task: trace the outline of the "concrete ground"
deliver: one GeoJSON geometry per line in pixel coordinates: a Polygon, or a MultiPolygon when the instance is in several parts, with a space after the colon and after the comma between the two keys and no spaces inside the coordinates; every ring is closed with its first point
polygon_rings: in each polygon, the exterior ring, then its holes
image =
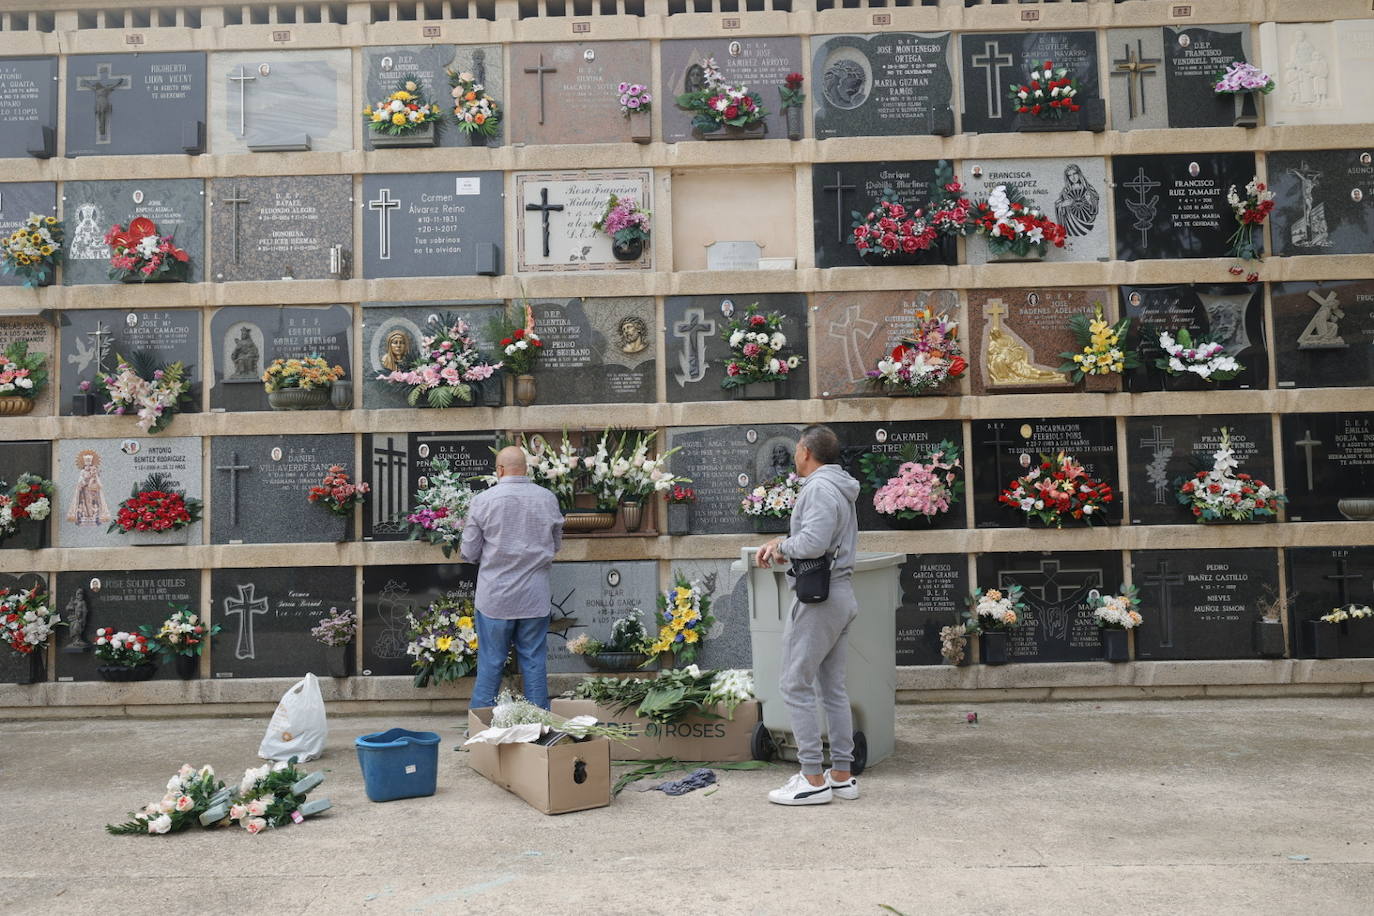
{"type": "Polygon", "coordinates": [[[548,818],[468,769],[452,718],[332,718],[324,787],[335,808],[317,819],[255,837],[240,831],[195,831],[158,838],[106,836],[101,826],[162,795],[164,782],[181,763],[209,763],[233,781],[250,765],[267,720],[221,719],[0,722],[0,913],[520,913],[697,914],[1164,913],[1370,913],[1374,894],[1370,775],[1374,770],[1374,708],[1366,698],[978,705],[976,727],[958,707],[898,707],[898,753],[865,774],[862,800],[806,809],[772,807],[763,798],[792,768],[723,773],[719,791],[676,798],[627,790],[608,808],[548,818]],[[395,725],[443,734],[438,795],[377,805],[367,801],[351,744],[355,736],[395,725]]]}

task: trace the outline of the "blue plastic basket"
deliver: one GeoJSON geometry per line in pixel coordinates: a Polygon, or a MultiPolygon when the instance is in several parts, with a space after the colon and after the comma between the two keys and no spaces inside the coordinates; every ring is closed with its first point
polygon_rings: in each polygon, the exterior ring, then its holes
{"type": "Polygon", "coordinates": [[[368,797],[375,802],[434,795],[436,791],[439,735],[431,732],[416,732],[401,728],[394,728],[386,731],[357,737],[355,743],[368,797]]]}

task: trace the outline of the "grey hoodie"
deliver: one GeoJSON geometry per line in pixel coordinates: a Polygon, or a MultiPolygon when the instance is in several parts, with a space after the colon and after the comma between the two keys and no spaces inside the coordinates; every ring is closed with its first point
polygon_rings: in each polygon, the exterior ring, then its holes
{"type": "Polygon", "coordinates": [[[856,556],[857,540],[857,526],[855,500],[860,490],[860,483],[836,463],[822,466],[803,479],[801,489],[792,513],[789,536],[779,545],[784,557],[805,559],[818,557],[829,551],[836,551],[831,575],[832,581],[851,577],[856,556]]]}

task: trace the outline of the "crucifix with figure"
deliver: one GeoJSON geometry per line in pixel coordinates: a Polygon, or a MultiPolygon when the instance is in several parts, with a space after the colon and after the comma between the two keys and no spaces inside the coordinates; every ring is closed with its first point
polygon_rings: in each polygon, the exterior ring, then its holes
{"type": "Polygon", "coordinates": [[[687,309],[686,320],[674,323],[673,332],[675,338],[683,341],[683,347],[679,357],[679,371],[674,374],[680,388],[688,383],[701,381],[705,376],[705,371],[708,365],[706,357],[706,340],[716,335],[716,325],[714,320],[705,319],[704,310],[697,308],[687,309]]]}
{"type": "Polygon", "coordinates": [[[391,227],[390,223],[391,211],[399,209],[401,205],[400,200],[391,198],[389,188],[380,188],[378,194],[378,198],[368,202],[368,207],[379,214],[379,260],[387,260],[391,259],[391,227]]]}
{"type": "Polygon", "coordinates": [[[1128,81],[1127,92],[1129,119],[1137,118],[1137,108],[1136,99],[1139,98],[1139,115],[1147,114],[1144,78],[1157,75],[1155,69],[1162,61],[1158,59],[1143,58],[1143,41],[1137,38],[1137,49],[1132,50],[1127,43],[1124,47],[1124,60],[1113,60],[1113,75],[1125,75],[1128,81]]]}
{"type": "Polygon", "coordinates": [[[548,199],[549,187],[542,187],[540,191],[540,204],[529,203],[525,204],[525,210],[531,212],[540,212],[542,219],[542,251],[545,258],[550,257],[550,228],[549,213],[554,212],[561,212],[565,207],[561,204],[549,204],[548,199]]]}
{"type": "Polygon", "coordinates": [[[846,192],[856,190],[856,186],[844,183],[840,170],[836,168],[835,173],[834,184],[822,187],[822,191],[828,193],[834,193],[836,197],[836,243],[844,243],[846,236],[846,230],[844,224],[844,196],[846,192]]]}
{"type": "Polygon", "coordinates": [[[1009,53],[1002,53],[997,41],[985,41],[983,54],[971,56],[970,62],[973,67],[984,70],[987,96],[987,111],[989,118],[1000,119],[1003,115],[1002,107],[1003,89],[1000,70],[1012,67],[1015,58],[1009,53]]]}
{"type": "Polygon", "coordinates": [[[102,145],[111,143],[110,118],[112,111],[112,93],[118,90],[132,90],[132,74],[113,75],[111,63],[102,63],[97,66],[95,76],[77,76],[77,91],[88,91],[93,93],[96,134],[95,143],[102,145]]]}
{"type": "Polygon", "coordinates": [[[255,660],[254,617],[267,614],[269,610],[269,603],[266,597],[256,598],[255,594],[256,586],[251,583],[237,586],[237,597],[229,597],[224,600],[224,612],[226,616],[235,615],[239,617],[239,627],[234,657],[241,660],[255,660]]]}
{"type": "Polygon", "coordinates": [[[248,199],[241,196],[239,189],[236,187],[231,196],[220,200],[221,204],[229,204],[232,208],[232,260],[236,265],[239,261],[239,205],[250,203],[248,199]]]}
{"type": "Polygon", "coordinates": [[[1156,571],[1145,576],[1143,582],[1148,587],[1158,586],[1160,590],[1158,607],[1160,626],[1160,648],[1171,648],[1173,644],[1173,612],[1171,587],[1185,584],[1184,576],[1176,573],[1169,574],[1168,560],[1162,557],[1157,560],[1156,571]]]}
{"type": "Polygon", "coordinates": [[[543,125],[545,121],[544,75],[551,73],[557,73],[557,67],[544,67],[542,51],[538,57],[537,66],[524,68],[524,72],[528,74],[537,74],[539,86],[539,124],[543,125]]]}
{"type": "Polygon", "coordinates": [[[243,65],[239,64],[237,74],[231,74],[227,79],[238,84],[239,92],[239,111],[240,115],[239,136],[245,136],[246,130],[246,82],[257,80],[256,76],[247,75],[243,65]]]}

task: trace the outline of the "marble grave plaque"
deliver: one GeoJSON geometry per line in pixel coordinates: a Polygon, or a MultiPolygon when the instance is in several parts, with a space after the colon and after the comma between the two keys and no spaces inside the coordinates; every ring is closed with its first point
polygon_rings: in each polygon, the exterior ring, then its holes
{"type": "MultiPolygon", "coordinates": [[[[787,337],[790,352],[808,358],[806,324],[807,320],[806,297],[800,294],[775,293],[751,295],[669,297],[665,300],[667,380],[669,403],[724,400],[732,399],[730,391],[721,387],[730,353],[728,342],[725,338],[732,316],[739,314],[756,302],[761,312],[777,311],[784,316],[783,334],[787,337]]],[[[787,394],[788,398],[805,399],[809,396],[808,374],[804,363],[788,377],[787,394]]]]}
{"type": "MultiPolygon", "coordinates": [[[[6,646],[5,651],[0,654],[0,684],[18,683],[21,675],[27,683],[29,662],[28,656],[12,651],[6,646]]],[[[0,573],[0,589],[8,589],[11,593],[38,587],[47,591],[47,576],[33,573],[14,574],[0,573]]],[[[60,642],[67,630],[58,630],[56,639],[60,642]]],[[[45,680],[50,676],[50,665],[45,670],[45,680]]],[[[0,541],[0,549],[4,546],[0,541]]]]}
{"type": "Polygon", "coordinates": [[[22,341],[28,344],[28,352],[43,354],[46,358],[45,367],[49,373],[49,379],[34,399],[34,406],[30,416],[51,416],[53,412],[54,396],[53,371],[55,367],[55,331],[52,325],[38,317],[16,316],[12,317],[0,317],[0,354],[14,342],[22,341]]]}
{"type": "Polygon", "coordinates": [[[1137,350],[1142,366],[1126,372],[1125,383],[1128,391],[1194,391],[1211,389],[1261,389],[1267,387],[1269,377],[1263,314],[1263,293],[1261,285],[1231,284],[1200,284],[1169,286],[1119,286],[1120,308],[1133,319],[1127,338],[1128,346],[1137,350]],[[1192,335],[1206,334],[1226,347],[1226,352],[1237,358],[1243,369],[1234,379],[1220,381],[1205,381],[1194,374],[1170,375],[1154,364],[1164,354],[1157,342],[1162,331],[1174,333],[1185,326],[1192,335]]]}
{"type": "Polygon", "coordinates": [[[352,611],[357,607],[354,577],[331,567],[299,568],[260,567],[245,569],[214,569],[211,573],[212,620],[224,629],[216,638],[211,660],[211,671],[214,678],[259,677],[300,677],[307,673],[327,676],[326,647],[311,635],[311,629],[335,609],[352,611]]]}
{"type": "MultiPolygon", "coordinates": [[[[697,584],[711,596],[711,611],[717,622],[706,634],[706,640],[699,648],[695,664],[703,668],[753,668],[747,581],[743,573],[732,571],[732,560],[675,560],[670,568],[673,575],[683,575],[689,582],[697,584]]],[[[645,607],[646,631],[652,632],[651,609],[645,607]]]]}
{"type": "Polygon", "coordinates": [[[968,495],[967,486],[950,509],[927,522],[924,517],[908,521],[877,512],[874,503],[876,491],[896,475],[901,463],[910,460],[924,460],[927,453],[944,441],[952,442],[959,451],[962,469],[955,471],[958,480],[964,481],[967,462],[963,461],[962,426],[957,420],[831,423],[841,443],[841,462],[844,469],[860,483],[862,488],[855,504],[859,530],[943,530],[964,528],[968,495]],[[863,470],[864,455],[886,456],[889,462],[884,466],[875,464],[871,476],[863,470]]]}
{"type": "Polygon", "coordinates": [[[549,672],[589,673],[593,670],[583,657],[571,653],[566,649],[568,641],[585,634],[605,643],[609,641],[611,628],[615,620],[638,607],[643,613],[647,631],[651,627],[658,584],[658,573],[656,560],[603,562],[555,562],[550,573],[552,619],[547,640],[549,672]]]}
{"type": "MultiPolygon", "coordinates": [[[[1333,609],[1351,604],[1374,605],[1374,547],[1360,546],[1335,547],[1290,547],[1285,550],[1288,589],[1287,602],[1290,644],[1295,657],[1312,657],[1313,650],[1303,621],[1316,620],[1333,609]]],[[[1334,627],[1337,635],[1337,657],[1374,657],[1374,622],[1368,619],[1321,625],[1334,627]]]]}
{"type": "Polygon", "coordinates": [[[218,155],[258,151],[307,150],[318,152],[343,152],[353,149],[352,125],[361,118],[362,104],[354,105],[351,95],[352,78],[351,51],[344,49],[293,51],[228,51],[211,54],[209,66],[210,106],[213,113],[210,131],[211,142],[218,155]]]}
{"type": "Polygon", "coordinates": [[[1128,417],[1126,423],[1126,459],[1131,524],[1162,525],[1195,523],[1191,510],[1178,503],[1177,496],[1179,487],[1198,472],[1212,469],[1214,452],[1220,445],[1222,427],[1227,428],[1240,470],[1277,487],[1270,416],[1257,414],[1128,417]]]}
{"type": "Polygon", "coordinates": [[[1237,225],[1226,197],[1232,185],[1241,193],[1256,173],[1254,154],[1247,152],[1113,156],[1111,177],[1115,187],[1115,220],[1117,255],[1121,260],[1204,258],[1227,258],[1230,252],[1229,240],[1237,225]]]}
{"type": "MultiPolygon", "coordinates": [[[[658,91],[663,102],[659,109],[662,113],[663,140],[669,143],[700,138],[691,127],[692,113],[673,104],[678,95],[703,86],[702,59],[713,58],[725,82],[736,87],[742,86],[758,92],[765,112],[765,136],[773,138],[786,137],[785,117],[781,112],[779,90],[788,74],[805,70],[799,37],[775,37],[741,36],[737,38],[698,38],[665,40],[660,43],[661,65],[661,80],[658,91]]],[[[807,86],[807,94],[812,95],[815,86],[807,86]]]]}
{"type": "MultiPolygon", "coordinates": [[[[360,371],[363,378],[363,407],[370,409],[389,408],[408,409],[409,386],[379,381],[378,377],[398,368],[403,370],[419,356],[423,338],[429,334],[432,324],[450,316],[466,321],[482,352],[496,360],[500,355],[493,325],[502,318],[504,305],[501,301],[438,301],[421,303],[364,302],[362,335],[363,361],[360,371]]],[[[426,408],[423,399],[418,406],[426,408]]]]}
{"type": "Polygon", "coordinates": [[[1277,387],[1287,388],[1368,386],[1374,382],[1374,280],[1336,280],[1332,281],[1291,281],[1271,284],[1270,291],[1275,336],[1277,387]]]}
{"type": "Polygon", "coordinates": [[[187,282],[198,282],[205,276],[205,183],[199,179],[129,179],[113,181],[78,181],[65,183],[62,196],[66,237],[65,258],[62,268],[63,285],[76,285],[110,283],[109,268],[110,250],[104,240],[107,231],[116,224],[126,227],[137,217],[146,217],[154,222],[163,236],[169,236],[190,255],[187,282]]]}
{"type": "MultiPolygon", "coordinates": [[[[1101,304],[1108,321],[1113,320],[1107,288],[1073,288],[1053,288],[969,290],[969,348],[979,356],[971,361],[975,369],[970,375],[971,390],[975,395],[1043,391],[1072,391],[1079,387],[1057,370],[1063,361],[1059,354],[1079,350],[1067,323],[1074,314],[1092,315],[1094,305],[1101,304]]],[[[1102,392],[1121,390],[1120,375],[1084,377],[1082,390],[1102,392]]]]}
{"type": "MultiPolygon", "coordinates": [[[[56,216],[56,184],[52,182],[0,182],[0,239],[7,238],[28,219],[30,215],[35,213],[45,216],[56,216]]],[[[0,287],[11,286],[22,286],[24,281],[13,274],[0,273],[0,287]]],[[[4,72],[5,60],[0,57],[0,73],[4,72]]],[[[3,127],[0,127],[0,137],[4,136],[3,127]]],[[[50,277],[48,284],[52,283],[55,277],[50,277]]]]}
{"type": "Polygon", "coordinates": [[[351,276],[353,237],[352,179],[345,175],[217,179],[210,182],[210,209],[213,232],[213,278],[218,281],[303,279],[345,279],[351,276]]]}
{"type": "MultiPolygon", "coordinates": [[[[494,447],[500,445],[500,439],[494,431],[465,431],[459,432],[401,433],[373,433],[363,435],[363,459],[366,470],[364,478],[372,489],[363,511],[363,540],[392,541],[406,540],[409,528],[404,518],[413,507],[416,492],[429,484],[427,478],[434,460],[442,458],[468,478],[494,473],[494,447]]],[[[470,480],[469,485],[475,490],[485,489],[484,484],[470,480]]]]}
{"type": "MultiPolygon", "coordinates": [[[[581,144],[630,142],[630,120],[621,113],[616,87],[622,82],[650,84],[651,56],[649,41],[610,41],[598,42],[518,43],[510,46],[510,100],[508,111],[514,113],[509,125],[512,144],[581,144]]],[[[671,105],[671,93],[654,92],[654,107],[666,112],[671,105]]]]}
{"type": "MultiPolygon", "coordinates": [[[[1091,477],[1112,487],[1116,497],[1107,507],[1104,518],[1095,519],[1093,526],[1118,524],[1121,517],[1121,487],[1117,471],[1115,418],[1111,417],[1093,418],[1062,418],[1011,420],[973,420],[972,425],[973,444],[972,475],[976,527],[1028,527],[1034,530],[1045,530],[1038,520],[1030,521],[1020,510],[997,502],[1001,491],[1041,461],[1040,455],[1056,455],[1061,451],[1079,461],[1091,477]]],[[[1080,526],[1066,523],[1066,528],[1080,526]]]]}
{"type": "MultiPolygon", "coordinates": [[[[881,199],[885,189],[893,190],[902,204],[910,209],[925,207],[931,198],[944,192],[935,185],[936,161],[909,161],[905,162],[861,162],[816,164],[812,170],[813,204],[816,262],[818,267],[860,266],[866,263],[852,243],[855,213],[865,214],[881,199]]],[[[953,238],[946,238],[922,254],[918,264],[955,264],[956,250],[953,238]]]]}
{"type": "Polygon", "coordinates": [[[66,153],[68,157],[99,155],[201,154],[206,150],[206,56],[203,52],[70,55],[67,59],[66,96],[66,153]]]}
{"type": "Polygon", "coordinates": [[[1217,95],[1213,89],[1217,77],[1235,60],[1251,60],[1250,25],[1244,24],[1181,28],[1169,26],[1152,28],[1115,29],[1108,31],[1106,71],[1111,91],[1112,124],[1115,130],[1211,127],[1231,127],[1241,104],[1238,96],[1217,95]]]}
{"type": "Polygon", "coordinates": [[[210,323],[214,369],[210,401],[212,410],[245,411],[270,409],[261,377],[267,366],[278,358],[290,359],[317,355],[345,369],[345,381],[353,378],[352,351],[353,317],[351,307],[343,305],[326,306],[240,306],[221,308],[214,313],[210,323]]]}
{"type": "Polygon", "coordinates": [[[57,151],[58,61],[57,56],[0,58],[0,158],[16,158],[30,156],[50,159],[57,151]]]}
{"type": "MultiPolygon", "coordinates": [[[[353,437],[349,435],[218,436],[211,439],[212,544],[304,543],[339,540],[337,516],[322,506],[308,502],[309,488],[319,484],[332,465],[342,465],[355,483],[362,478],[353,461],[353,437]]],[[[346,538],[352,539],[353,527],[351,515],[344,529],[346,538]]]]}
{"type": "Polygon", "coordinates": [[[1270,124],[1340,124],[1366,122],[1369,115],[1366,87],[1374,80],[1374,22],[1367,19],[1347,19],[1328,22],[1260,23],[1261,63],[1277,83],[1276,90],[1264,98],[1265,120],[1270,124]]]}
{"type": "MultiPolygon", "coordinates": [[[[988,133],[1017,131],[1023,117],[1038,123],[1041,119],[1028,115],[1018,115],[1009,95],[1011,86],[1024,84],[1029,78],[1031,69],[1049,61],[1057,68],[1066,67],[1079,86],[1078,100],[1083,103],[1100,97],[1096,33],[1091,31],[1047,31],[1025,33],[966,33],[961,36],[961,57],[963,94],[962,129],[964,133],[988,133]]],[[[1060,122],[1065,130],[1077,130],[1077,123],[1072,115],[1066,115],[1060,122]]]]}
{"type": "MultiPolygon", "coordinates": [[[[191,498],[204,499],[201,470],[201,439],[197,437],[139,437],[100,439],[67,439],[58,441],[54,479],[56,490],[53,515],[57,517],[57,547],[121,547],[130,545],[127,534],[106,532],[121,503],[152,474],[163,474],[171,479],[171,485],[191,498]]],[[[203,521],[190,525],[187,544],[200,545],[203,521]]],[[[140,432],[130,421],[130,431],[136,434],[140,432]]]]}
{"type": "MultiPolygon", "coordinates": [[[[200,570],[150,570],[124,571],[99,569],[58,573],[55,608],[65,620],[74,621],[70,626],[57,631],[56,681],[91,681],[99,679],[97,668],[100,664],[93,651],[97,631],[101,627],[138,634],[140,625],[156,630],[176,607],[184,606],[200,614],[200,570]],[[84,623],[79,620],[81,606],[85,611],[84,623]]],[[[154,678],[160,680],[176,679],[173,665],[159,663],[154,678]]],[[[219,638],[211,639],[206,651],[213,653],[219,638]]],[[[158,656],[150,651],[149,656],[156,661],[158,656]]]]}
{"type": "MultiPolygon", "coordinates": [[[[819,390],[817,396],[824,398],[879,396],[868,384],[866,373],[891,352],[912,330],[916,312],[928,308],[936,315],[945,314],[961,325],[958,339],[965,359],[969,359],[957,293],[952,290],[823,292],[813,294],[819,346],[812,356],[819,390]]],[[[956,381],[941,388],[939,394],[957,395],[963,382],[956,381]]]]}
{"type": "Polygon", "coordinates": [[[535,327],[544,345],[536,368],[545,383],[539,389],[539,403],[554,404],[649,403],[655,401],[658,336],[653,330],[656,320],[653,299],[641,297],[595,299],[533,300],[535,327]]]}
{"type": "Polygon", "coordinates": [[[745,491],[773,478],[793,471],[793,449],[802,429],[800,425],[773,424],[750,426],[670,428],[668,436],[668,448],[683,446],[670,460],[674,473],[691,478],[697,498],[690,506],[690,530],[695,534],[752,534],[754,528],[748,517],[739,513],[738,508],[745,491]]]}
{"type": "Polygon", "coordinates": [[[947,135],[953,131],[953,43],[949,32],[933,33],[887,32],[813,36],[811,80],[808,92],[814,113],[817,139],[848,136],[947,135]]]}
{"type": "Polygon", "coordinates": [[[1102,656],[1100,637],[1089,602],[1090,592],[1109,592],[1119,587],[1122,581],[1122,556],[1116,551],[1028,552],[978,554],[976,562],[978,587],[1006,589],[1013,584],[1022,586],[1025,606],[1022,621],[1011,632],[1007,647],[1010,662],[1060,662],[1097,660],[1102,656]]]}
{"type": "MultiPolygon", "coordinates": [[[[968,581],[968,563],[964,554],[908,554],[900,570],[901,602],[896,612],[897,626],[897,665],[942,665],[940,629],[960,623],[971,587],[968,581]]],[[[972,642],[965,649],[966,660],[971,660],[972,642]]]]}
{"type": "Polygon", "coordinates": [[[1253,633],[1261,602],[1278,597],[1278,551],[1264,548],[1237,549],[1179,550],[1139,550],[1132,553],[1132,580],[1141,593],[1143,623],[1136,629],[1135,646],[1137,660],[1252,658],[1258,656],[1253,633]]]}
{"type": "Polygon", "coordinates": [[[504,240],[503,179],[501,172],[444,172],[363,176],[364,199],[359,205],[364,231],[363,274],[365,278],[494,275],[501,273],[501,248],[504,240]]]}
{"type": "Polygon", "coordinates": [[[1374,412],[1284,414],[1281,418],[1285,486],[1284,491],[1288,498],[1285,517],[1289,521],[1374,521],[1371,500],[1374,496],[1374,412]]]}
{"type": "MultiPolygon", "coordinates": [[[[52,479],[51,454],[52,449],[50,440],[9,440],[0,443],[0,489],[6,490],[17,483],[19,477],[25,473],[35,474],[48,479],[52,479]]],[[[0,550],[13,549],[38,549],[49,546],[51,542],[50,534],[53,517],[57,516],[57,505],[53,504],[48,519],[40,521],[31,519],[22,519],[10,535],[0,538],[0,550]]],[[[0,656],[9,657],[15,654],[6,649],[0,656]]],[[[4,669],[0,667],[0,678],[4,677],[4,669]]],[[[5,586],[0,580],[0,588],[5,586]]]]}
{"type": "MultiPolygon", "coordinates": [[[[506,104],[501,45],[462,46],[436,44],[413,46],[380,46],[363,48],[366,102],[370,104],[385,98],[400,87],[399,83],[409,75],[417,75],[429,101],[440,106],[444,115],[452,115],[454,101],[447,71],[471,73],[498,105],[503,116],[495,136],[486,138],[486,146],[499,146],[506,131],[506,104]]],[[[472,145],[468,135],[446,121],[440,122],[437,147],[463,147],[472,145]]],[[[364,125],[364,149],[374,149],[372,130],[364,125]]]]}
{"type": "Polygon", "coordinates": [[[363,571],[364,597],[360,637],[363,641],[362,667],[359,673],[364,676],[413,675],[412,660],[406,653],[409,637],[408,615],[421,616],[432,602],[441,598],[471,597],[475,594],[477,567],[469,564],[447,562],[431,565],[366,566],[363,571]]]}
{"type": "MultiPolygon", "coordinates": [[[[1049,218],[1065,227],[1067,236],[1064,248],[1048,245],[1044,261],[1108,261],[1110,256],[1108,233],[1108,201],[1105,160],[1099,157],[966,161],[960,173],[971,200],[985,199],[997,185],[1012,186],[1049,218]]],[[[969,264],[983,264],[993,260],[985,240],[971,235],[966,248],[969,264]]]]}
{"type": "MultiPolygon", "coordinates": [[[[61,361],[60,415],[74,415],[74,399],[81,393],[80,384],[89,382],[94,386],[102,375],[115,372],[120,356],[135,363],[145,361],[158,368],[181,362],[191,386],[189,399],[178,411],[182,413],[198,413],[201,405],[201,313],[195,309],[172,309],[128,311],[112,309],[82,310],[64,310],[60,313],[61,361]]],[[[92,387],[96,402],[96,412],[100,414],[104,399],[99,390],[92,387]]]]}
{"type": "Polygon", "coordinates": [[[593,227],[602,217],[609,198],[614,195],[623,201],[632,200],[643,210],[652,210],[652,172],[648,169],[626,169],[613,171],[527,172],[516,173],[517,271],[524,272],[610,270],[653,270],[652,234],[640,257],[634,260],[619,260],[613,255],[613,238],[593,227]]]}
{"type": "Polygon", "coordinates": [[[1288,256],[1342,254],[1366,254],[1374,251],[1374,155],[1367,149],[1348,150],[1275,151],[1267,155],[1267,168],[1270,185],[1275,194],[1275,206],[1270,219],[1275,253],[1288,256]]]}

